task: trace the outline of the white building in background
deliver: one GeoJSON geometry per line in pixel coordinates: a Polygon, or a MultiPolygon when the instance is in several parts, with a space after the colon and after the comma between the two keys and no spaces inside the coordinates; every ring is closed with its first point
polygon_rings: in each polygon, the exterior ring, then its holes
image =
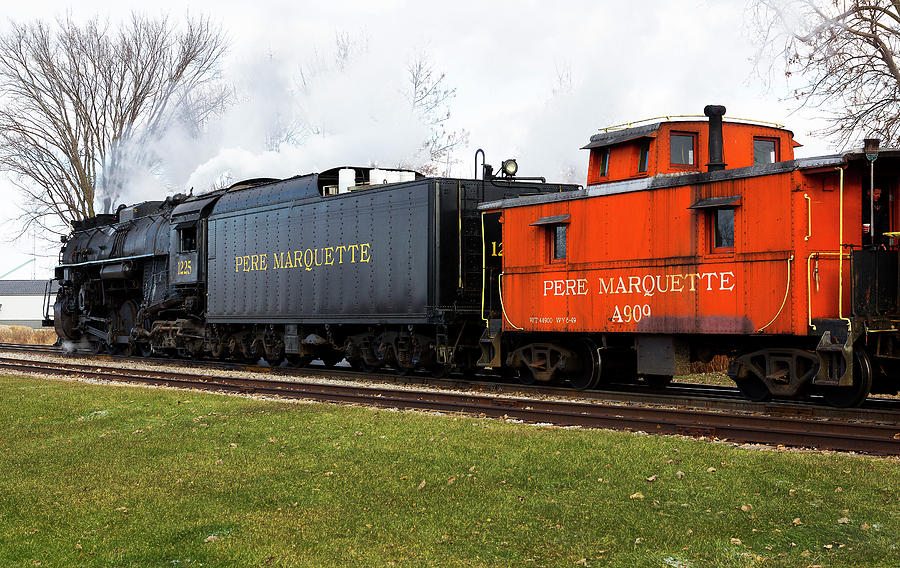
{"type": "MultiPolygon", "coordinates": [[[[0,280],[0,325],[21,325],[40,329],[45,313],[45,297],[49,280],[0,280]]],[[[55,280],[51,290],[51,318],[52,316],[52,306],[58,286],[55,280]]]]}

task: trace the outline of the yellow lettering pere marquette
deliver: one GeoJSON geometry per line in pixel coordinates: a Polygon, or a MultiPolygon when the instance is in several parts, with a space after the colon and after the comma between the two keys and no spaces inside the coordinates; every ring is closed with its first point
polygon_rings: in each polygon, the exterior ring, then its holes
{"type": "Polygon", "coordinates": [[[285,251],[235,256],[235,272],[247,272],[266,271],[270,268],[274,270],[301,268],[305,271],[312,271],[318,267],[372,262],[371,244],[367,242],[285,251]],[[270,266],[268,254],[272,254],[272,261],[270,266]]]}

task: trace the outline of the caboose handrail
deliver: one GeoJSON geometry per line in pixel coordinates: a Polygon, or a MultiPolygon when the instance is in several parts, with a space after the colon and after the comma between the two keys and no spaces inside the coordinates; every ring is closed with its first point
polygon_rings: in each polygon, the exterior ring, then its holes
{"type": "MultiPolygon", "coordinates": [[[[658,116],[599,128],[598,131],[606,133],[610,131],[630,128],[636,125],[665,120],[670,121],[673,119],[698,119],[707,120],[706,115],[666,115],[662,116],[658,116]]],[[[785,125],[773,122],[747,118],[738,117],[724,116],[723,120],[737,121],[771,126],[776,128],[783,129],[785,125]]]]}
{"type": "Polygon", "coordinates": [[[848,331],[852,326],[852,322],[848,318],[844,318],[842,314],[842,262],[844,257],[849,258],[850,254],[841,252],[811,252],[807,259],[807,294],[808,304],[807,308],[808,314],[808,325],[813,331],[817,331],[817,326],[812,323],[811,308],[812,285],[811,278],[812,267],[811,263],[814,258],[818,261],[819,257],[838,257],[839,263],[839,277],[838,281],[839,289],[839,293],[838,318],[848,323],[848,331]]]}
{"type": "Polygon", "coordinates": [[[789,295],[791,284],[791,264],[794,259],[794,255],[792,253],[787,260],[787,279],[786,288],[783,300],[779,309],[773,318],[766,324],[757,330],[757,333],[760,333],[776,321],[782,312],[786,304],[787,299],[789,295]]]}
{"type": "Polygon", "coordinates": [[[518,326],[512,322],[509,318],[507,314],[503,300],[502,287],[502,280],[505,273],[501,272],[498,278],[498,286],[499,298],[502,312],[504,317],[509,324],[515,329],[520,331],[525,329],[518,326]]]}

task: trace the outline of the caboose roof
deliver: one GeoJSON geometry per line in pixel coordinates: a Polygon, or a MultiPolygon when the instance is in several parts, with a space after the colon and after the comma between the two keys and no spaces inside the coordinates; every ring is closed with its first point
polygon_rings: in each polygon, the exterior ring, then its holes
{"type": "MultiPolygon", "coordinates": [[[[847,153],[799,159],[762,165],[709,172],[694,172],[659,174],[655,176],[589,186],[579,190],[514,198],[484,203],[478,208],[485,210],[515,207],[572,200],[598,196],[649,190],[653,189],[749,178],[795,171],[838,166],[852,160],[865,159],[865,155],[858,151],[847,153]]],[[[900,150],[881,150],[878,157],[900,157],[900,150]]]]}
{"type": "Polygon", "coordinates": [[[588,144],[582,147],[582,149],[588,149],[613,145],[641,138],[650,137],[654,137],[662,124],[661,122],[654,123],[641,126],[610,131],[592,135],[588,144]]]}

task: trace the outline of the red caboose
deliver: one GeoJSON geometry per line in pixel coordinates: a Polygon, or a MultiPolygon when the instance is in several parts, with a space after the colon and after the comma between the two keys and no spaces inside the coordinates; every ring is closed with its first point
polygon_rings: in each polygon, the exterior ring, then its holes
{"type": "Polygon", "coordinates": [[[793,133],[773,125],[723,120],[724,107],[706,107],[710,121],[664,121],[601,132],[591,138],[588,185],[582,190],[517,198],[484,205],[486,267],[484,364],[511,366],[527,381],[564,379],[583,389],[605,379],[640,376],[655,384],[688,371],[691,360],[709,360],[718,353],[732,357],[729,373],[748,398],[795,397],[817,391],[832,405],[858,405],[875,385],[883,390],[896,391],[895,366],[900,361],[897,234],[900,212],[894,207],[900,152],[872,149],[839,155],[793,160],[793,133]]]}

